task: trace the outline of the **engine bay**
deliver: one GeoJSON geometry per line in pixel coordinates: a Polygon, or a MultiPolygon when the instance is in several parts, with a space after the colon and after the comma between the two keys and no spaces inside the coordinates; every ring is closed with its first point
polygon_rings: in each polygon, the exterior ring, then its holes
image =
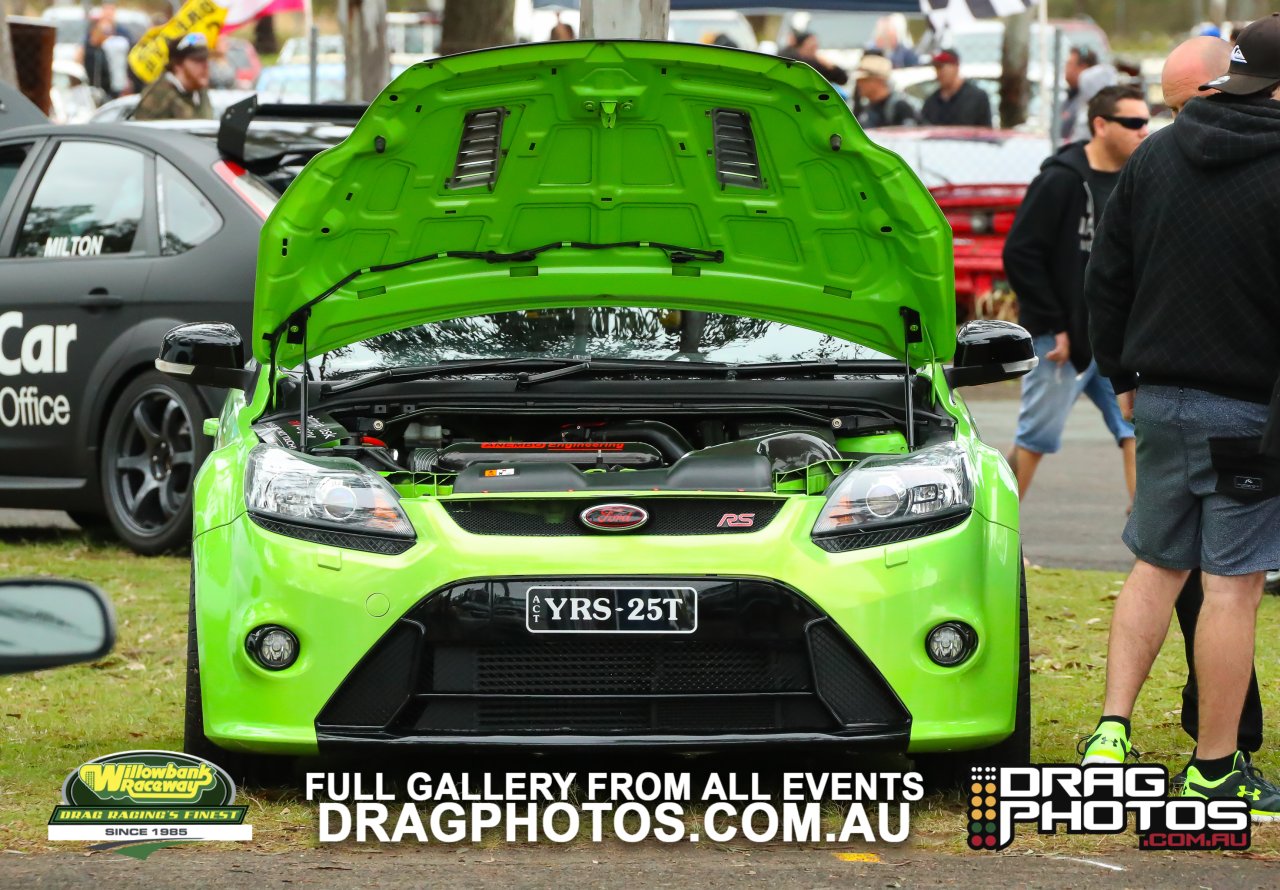
{"type": "MultiPolygon", "coordinates": [[[[599,409],[475,409],[368,403],[309,413],[307,445],[311,453],[347,457],[381,474],[406,496],[621,490],[813,493],[822,491],[843,470],[869,455],[907,453],[904,423],[883,410],[870,408],[850,413],[779,407],[645,410],[599,409]]],[[[259,422],[254,427],[261,441],[297,450],[300,444],[298,416],[285,413],[259,422]]],[[[932,422],[917,420],[917,438],[949,435],[949,421],[932,422]]]]}

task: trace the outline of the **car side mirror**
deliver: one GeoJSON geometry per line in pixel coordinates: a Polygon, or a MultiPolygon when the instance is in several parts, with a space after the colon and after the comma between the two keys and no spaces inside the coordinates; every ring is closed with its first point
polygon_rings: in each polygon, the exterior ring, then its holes
{"type": "Polygon", "coordinates": [[[1038,363],[1030,334],[1018,324],[1000,320],[976,320],[964,324],[957,335],[957,347],[953,365],[945,371],[947,382],[952,388],[980,385],[1014,379],[1031,371],[1038,363]]]}
{"type": "Polygon", "coordinates": [[[164,335],[159,355],[155,362],[156,369],[168,375],[194,383],[226,388],[248,389],[252,374],[244,369],[244,348],[240,334],[233,325],[215,322],[181,324],[164,335]]]}
{"type": "Polygon", "coordinates": [[[0,580],[0,675],[32,671],[99,659],[111,650],[115,637],[115,623],[110,603],[104,594],[93,585],[76,581],[48,579],[0,580]]]}

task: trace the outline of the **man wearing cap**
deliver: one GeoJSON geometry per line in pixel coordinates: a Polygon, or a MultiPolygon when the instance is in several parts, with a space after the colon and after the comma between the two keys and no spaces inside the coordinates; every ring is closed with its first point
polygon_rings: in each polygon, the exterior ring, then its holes
{"type": "Polygon", "coordinates": [[[895,94],[891,82],[893,63],[886,57],[869,51],[862,56],[854,75],[857,86],[855,106],[855,115],[863,130],[879,127],[913,125],[918,123],[918,116],[914,107],[904,98],[895,94]]]}
{"type": "Polygon", "coordinates": [[[939,87],[924,103],[922,117],[926,123],[938,126],[961,126],[991,128],[993,122],[989,98],[982,89],[961,76],[959,54],[953,50],[942,50],[934,55],[932,61],[939,87]]]}
{"type": "MultiPolygon", "coordinates": [[[[1219,38],[1198,36],[1184,41],[1170,53],[1162,69],[1162,88],[1164,104],[1177,116],[1188,101],[1217,91],[1199,91],[1199,85],[1227,73],[1232,46],[1219,38]]],[[[1203,601],[1201,573],[1198,569],[1192,572],[1177,599],[1174,609],[1184,638],[1184,648],[1188,669],[1188,680],[1183,689],[1180,721],[1185,732],[1193,739],[1197,738],[1199,723],[1198,690],[1194,667],[1194,639],[1199,614],[1203,601]]],[[[1263,713],[1256,671],[1250,681],[1241,716],[1237,737],[1237,747],[1250,756],[1261,748],[1263,737],[1263,713]]],[[[1171,780],[1179,789],[1186,773],[1180,773],[1171,780]]]]}
{"type": "Polygon", "coordinates": [[[1220,93],[1187,103],[1172,124],[1142,144],[1122,172],[1095,242],[1086,282],[1090,337],[1099,368],[1132,409],[1138,434],[1136,498],[1123,538],[1137,560],[1116,602],[1109,644],[1106,695],[1097,729],[1084,743],[1084,763],[1117,762],[1132,750],[1130,722],[1136,699],[1164,640],[1175,601],[1191,569],[1201,569],[1204,597],[1195,633],[1194,655],[1199,704],[1197,742],[1181,791],[1182,797],[1246,800],[1256,820],[1280,818],[1280,791],[1254,771],[1239,744],[1238,731],[1253,661],[1256,615],[1267,570],[1280,564],[1280,456],[1262,450],[1270,403],[1280,385],[1280,229],[1275,222],[1280,186],[1280,18],[1276,14],[1247,26],[1232,52],[1228,73],[1201,86],[1220,93]]]}
{"type": "Polygon", "coordinates": [[[192,32],[170,44],[168,65],[164,74],[144,90],[132,115],[133,120],[190,119],[212,119],[213,115],[208,93],[209,79],[209,45],[204,33],[192,32]]]}

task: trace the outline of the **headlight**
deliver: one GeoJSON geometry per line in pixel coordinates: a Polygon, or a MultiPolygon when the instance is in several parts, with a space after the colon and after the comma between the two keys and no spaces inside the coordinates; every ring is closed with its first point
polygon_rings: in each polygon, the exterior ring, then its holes
{"type": "MultiPolygon", "coordinates": [[[[415,537],[413,528],[400,505],[398,494],[383,478],[351,459],[305,455],[282,448],[263,444],[254,448],[249,458],[245,482],[246,509],[256,518],[356,535],[372,535],[411,540],[415,537]]],[[[340,546],[346,546],[338,540],[330,540],[340,546]]]]}
{"type": "Polygon", "coordinates": [[[965,513],[971,508],[973,496],[965,451],[954,442],[922,449],[909,455],[880,455],[869,458],[841,475],[832,485],[827,502],[812,531],[815,536],[847,534],[887,525],[895,525],[965,513]]]}

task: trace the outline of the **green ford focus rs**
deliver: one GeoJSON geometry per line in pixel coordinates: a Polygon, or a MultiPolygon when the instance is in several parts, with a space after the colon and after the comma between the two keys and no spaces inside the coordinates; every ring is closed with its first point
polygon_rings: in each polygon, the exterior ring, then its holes
{"type": "Polygon", "coordinates": [[[1025,762],[1029,748],[1027,629],[1016,486],[1000,453],[981,442],[957,387],[1014,378],[1035,365],[1026,332],[1005,322],[973,322],[956,334],[950,228],[929,194],[898,157],[870,143],[831,88],[805,64],[712,46],[580,41],[497,49],[420,62],[381,93],[346,141],[312,160],[275,207],[261,234],[250,363],[232,328],[189,324],[168,334],[156,366],[169,373],[231,390],[196,485],[186,734],[188,749],[247,769],[276,757],[382,746],[648,746],[699,750],[733,745],[826,743],[903,752],[933,761],[1025,762]]]}

